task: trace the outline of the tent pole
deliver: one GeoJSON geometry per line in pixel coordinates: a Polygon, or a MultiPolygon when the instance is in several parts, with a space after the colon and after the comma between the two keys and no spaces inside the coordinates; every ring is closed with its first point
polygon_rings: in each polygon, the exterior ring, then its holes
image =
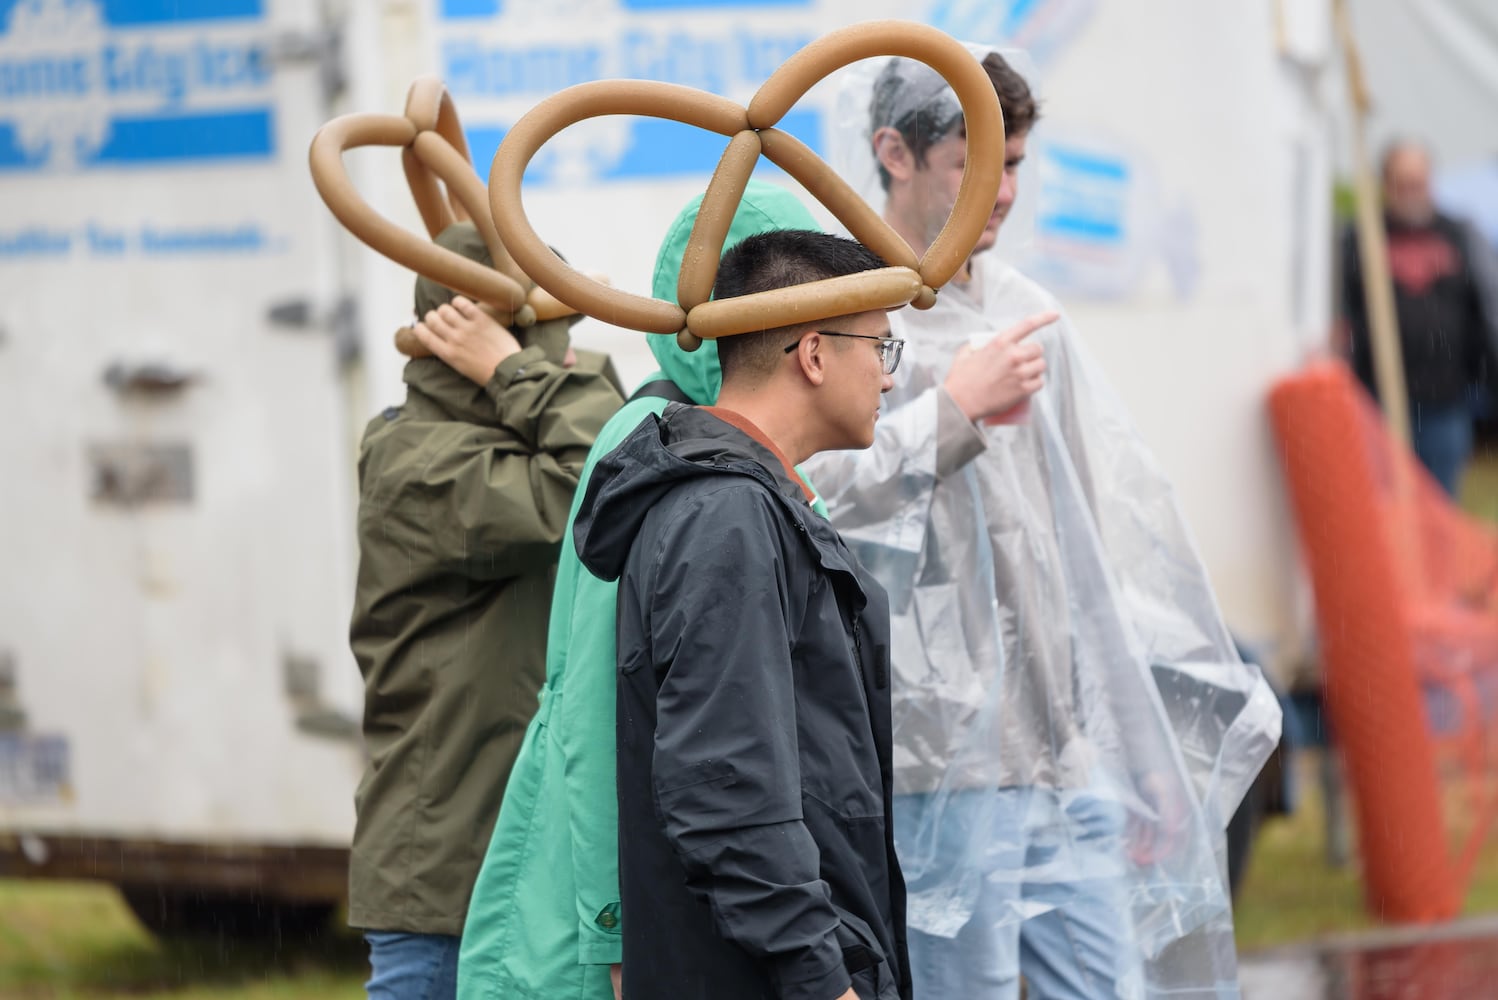
{"type": "Polygon", "coordinates": [[[1367,151],[1365,123],[1371,104],[1346,0],[1334,0],[1334,15],[1344,55],[1351,110],[1352,149],[1356,215],[1356,229],[1375,375],[1382,408],[1390,433],[1399,444],[1408,448],[1411,442],[1408,398],[1380,198],[1367,151]]]}

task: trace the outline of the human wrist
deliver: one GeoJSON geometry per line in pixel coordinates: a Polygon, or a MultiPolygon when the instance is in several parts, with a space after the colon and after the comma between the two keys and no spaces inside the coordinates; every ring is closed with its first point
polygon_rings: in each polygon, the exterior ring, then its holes
{"type": "Polygon", "coordinates": [[[974,394],[970,394],[960,380],[950,375],[941,387],[943,391],[967,420],[975,424],[984,416],[981,406],[974,394]]]}
{"type": "Polygon", "coordinates": [[[469,376],[481,386],[485,386],[498,376],[500,368],[508,361],[521,353],[520,345],[510,345],[496,344],[491,351],[485,353],[483,359],[476,364],[474,374],[469,376]]]}
{"type": "Polygon", "coordinates": [[[957,401],[945,387],[935,389],[937,422],[937,453],[936,472],[939,479],[952,475],[987,449],[988,439],[979,424],[968,416],[957,401]]]}

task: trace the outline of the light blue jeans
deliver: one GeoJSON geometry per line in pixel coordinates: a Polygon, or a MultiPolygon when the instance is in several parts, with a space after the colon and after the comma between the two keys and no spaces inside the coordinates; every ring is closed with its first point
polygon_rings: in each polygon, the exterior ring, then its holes
{"type": "Polygon", "coordinates": [[[1124,813],[1120,806],[1095,795],[1042,788],[1012,789],[894,797],[896,839],[912,902],[908,940],[915,1000],[1012,1000],[1018,996],[1021,973],[1028,983],[1030,1000],[1130,1000],[1143,994],[1139,952],[1132,939],[1123,856],[1124,813]],[[921,931],[914,915],[934,900],[936,908],[950,906],[972,915],[951,936],[921,931]]]}
{"type": "Polygon", "coordinates": [[[364,936],[370,948],[371,977],[365,987],[369,1000],[455,1000],[460,937],[446,935],[377,931],[367,931],[364,936]]]}

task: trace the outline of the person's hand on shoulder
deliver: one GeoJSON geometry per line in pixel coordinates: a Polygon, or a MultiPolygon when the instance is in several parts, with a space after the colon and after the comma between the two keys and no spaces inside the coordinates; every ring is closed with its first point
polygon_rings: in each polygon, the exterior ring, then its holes
{"type": "Polygon", "coordinates": [[[419,340],[432,354],[481,387],[486,385],[501,362],[521,349],[519,342],[504,326],[473,302],[462,296],[456,296],[451,303],[429,311],[412,329],[419,340]]]}
{"type": "Polygon", "coordinates": [[[1059,316],[1053,311],[1030,316],[1001,333],[979,348],[965,344],[958,352],[943,386],[966,416],[975,423],[1004,415],[1024,403],[1043,386],[1046,364],[1043,349],[1039,343],[1028,339],[1036,330],[1057,320],[1059,316]]]}

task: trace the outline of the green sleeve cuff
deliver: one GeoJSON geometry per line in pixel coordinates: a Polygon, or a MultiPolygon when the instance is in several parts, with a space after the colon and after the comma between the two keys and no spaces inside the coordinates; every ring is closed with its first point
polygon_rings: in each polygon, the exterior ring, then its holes
{"type": "Polygon", "coordinates": [[[524,377],[529,367],[536,364],[549,364],[543,350],[536,346],[530,346],[512,354],[499,364],[490,380],[485,387],[486,391],[497,404],[501,396],[516,379],[524,377]]]}
{"type": "Polygon", "coordinates": [[[602,908],[592,921],[581,925],[579,936],[579,963],[585,965],[610,965],[622,962],[622,920],[620,903],[614,902],[602,908]]]}

